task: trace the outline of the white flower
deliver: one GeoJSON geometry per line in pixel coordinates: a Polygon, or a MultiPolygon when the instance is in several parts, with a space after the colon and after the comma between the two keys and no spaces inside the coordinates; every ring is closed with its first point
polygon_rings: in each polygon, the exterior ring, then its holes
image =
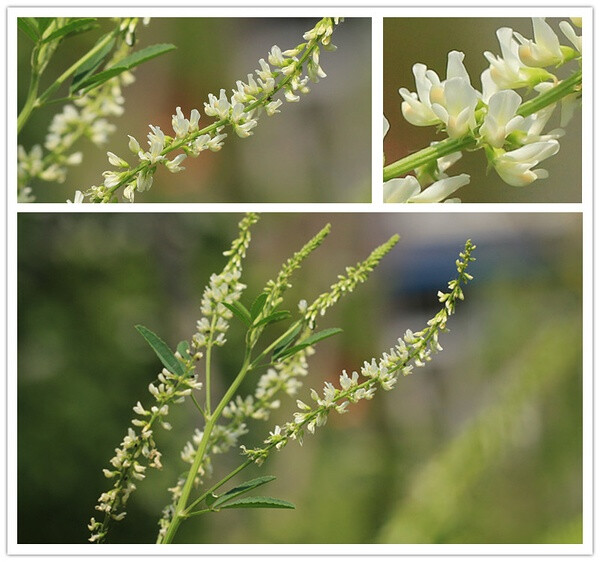
{"type": "Polygon", "coordinates": [[[152,132],[148,134],[148,143],[151,149],[147,152],[138,154],[141,160],[147,160],[153,164],[165,159],[165,156],[161,155],[161,153],[164,149],[165,145],[165,136],[161,129],[152,125],[150,125],[152,132]]]}
{"type": "Polygon", "coordinates": [[[436,103],[432,103],[432,109],[437,116],[446,126],[447,132],[450,138],[461,138],[473,130],[476,124],[475,117],[475,109],[477,105],[478,97],[478,93],[471,85],[469,81],[463,77],[456,77],[445,81],[443,89],[445,101],[444,105],[436,103]]]}
{"type": "Polygon", "coordinates": [[[84,195],[81,191],[77,190],[74,196],[74,200],[72,201],[68,199],[67,202],[68,203],[80,204],[84,202],[84,195]]]}
{"type": "Polygon", "coordinates": [[[417,93],[410,92],[405,88],[400,88],[399,92],[404,100],[402,103],[401,108],[404,118],[410,123],[417,126],[429,126],[439,123],[439,119],[432,109],[430,99],[430,93],[432,86],[432,82],[427,76],[427,68],[424,64],[418,63],[413,66],[413,71],[417,93]]]}
{"type": "Polygon", "coordinates": [[[494,167],[499,176],[510,185],[518,187],[528,185],[537,179],[548,178],[548,172],[543,169],[539,169],[531,170],[541,161],[557,153],[560,147],[558,140],[551,140],[531,143],[513,151],[507,152],[496,158],[493,162],[494,167]]]}
{"type": "Polygon", "coordinates": [[[129,164],[124,160],[116,155],[112,152],[107,152],[108,159],[110,164],[117,167],[128,168],[129,164]]]}
{"type": "MultiPolygon", "coordinates": [[[[469,183],[470,176],[466,174],[461,174],[457,176],[443,178],[435,182],[422,191],[418,180],[413,176],[408,176],[404,178],[395,178],[384,183],[384,202],[389,203],[434,203],[442,201],[461,187],[469,183]]],[[[454,202],[459,200],[453,200],[447,202],[454,202]]]]}
{"type": "MultiPolygon", "coordinates": [[[[579,53],[582,53],[582,37],[576,35],[575,31],[570,24],[566,21],[562,21],[558,24],[561,30],[565,36],[574,46],[579,53]]],[[[581,18],[576,18],[579,19],[579,27],[581,27],[581,18]]],[[[573,22],[576,26],[577,24],[574,20],[573,22]]],[[[574,17],[572,20],[576,19],[574,17]]]]}
{"type": "Polygon", "coordinates": [[[517,116],[516,112],[522,101],[521,96],[512,90],[503,90],[492,95],[489,101],[488,112],[480,129],[480,134],[484,140],[492,146],[498,148],[502,147],[506,136],[518,128],[523,123],[524,119],[522,116],[517,116]]]}
{"type": "Polygon", "coordinates": [[[178,154],[172,161],[168,161],[165,165],[170,172],[175,173],[180,172],[186,168],[180,166],[181,162],[186,158],[186,154],[178,154]]]}
{"type": "Polygon", "coordinates": [[[527,68],[519,58],[519,46],[513,35],[513,29],[502,26],[496,33],[500,46],[502,56],[498,57],[489,51],[484,52],[484,55],[490,63],[489,74],[490,78],[502,89],[509,89],[526,86],[528,83],[528,77],[527,68]]]}
{"type": "Polygon", "coordinates": [[[545,18],[532,18],[534,33],[534,41],[525,38],[515,31],[514,34],[521,44],[518,48],[518,55],[522,62],[531,67],[543,67],[560,64],[563,60],[563,54],[561,50],[559,39],[550,26],[545,22],[545,18]]]}
{"type": "Polygon", "coordinates": [[[173,129],[177,137],[179,138],[183,137],[188,134],[190,127],[190,121],[185,118],[181,110],[181,107],[176,107],[176,115],[172,115],[172,123],[173,129]]]}
{"type": "Polygon", "coordinates": [[[228,118],[231,105],[228,100],[224,89],[220,89],[220,97],[217,99],[213,94],[209,94],[209,103],[204,103],[205,113],[209,116],[215,116],[224,119],[228,118]]]}

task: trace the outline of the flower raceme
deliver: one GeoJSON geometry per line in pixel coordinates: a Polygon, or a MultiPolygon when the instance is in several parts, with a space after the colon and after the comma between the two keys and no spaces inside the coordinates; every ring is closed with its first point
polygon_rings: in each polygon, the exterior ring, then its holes
{"type": "Polygon", "coordinates": [[[263,447],[248,449],[242,446],[242,450],[249,459],[260,465],[269,455],[273,449],[280,450],[291,440],[297,440],[301,445],[306,430],[313,435],[317,427],[325,425],[331,412],[346,414],[350,405],[363,400],[371,400],[380,388],[386,391],[392,390],[396,385],[399,375],[407,376],[417,367],[421,367],[431,360],[432,354],[442,350],[439,340],[439,335],[447,330],[446,324],[450,316],[454,314],[457,300],[464,300],[462,287],[473,278],[467,271],[468,264],[476,259],[471,254],[477,247],[468,240],[456,263],[458,276],[448,283],[448,292],[438,292],[438,298],[443,307],[427,324],[426,328],[418,332],[406,331],[403,337],[398,339],[396,345],[378,359],[364,362],[359,372],[355,371],[349,375],[344,369],[339,377],[339,387],[326,381],[321,395],[314,389],[310,391],[311,404],[297,399],[298,410],[293,416],[293,420],[281,426],[277,425],[265,440],[263,447]]]}
{"type": "Polygon", "coordinates": [[[142,149],[138,141],[130,136],[129,150],[138,158],[138,165],[131,165],[124,159],[116,159],[112,153],[108,153],[110,163],[119,169],[104,172],[102,185],[92,187],[83,194],[89,201],[104,203],[117,201],[117,191],[122,187],[124,199],[133,203],[136,194],[150,189],[157,166],[162,165],[174,174],[183,170],[182,162],[189,156],[196,157],[203,151],[220,151],[227,136],[228,126],[239,138],[246,138],[252,135],[262,112],[269,116],[279,113],[284,101],[272,98],[279,92],[283,91],[286,102],[298,102],[301,94],[309,93],[309,81],[315,83],[327,76],[320,65],[320,49],[335,50],[335,46],[331,44],[331,36],[335,28],[344,18],[324,18],[303,35],[304,41],[292,49],[283,51],[275,44],[265,59],[259,59],[259,68],[252,74],[247,74],[247,81],[238,80],[229,95],[225,89],[220,90],[219,95],[209,94],[208,101],[204,103],[204,114],[215,121],[210,125],[200,128],[201,115],[199,109],[192,109],[188,118],[184,114],[181,107],[177,107],[172,119],[173,136],[166,135],[158,126],[151,125],[148,137],[148,150],[142,149]],[[166,157],[175,150],[183,151],[172,159],[166,157]]]}
{"type": "MultiPolygon", "coordinates": [[[[474,89],[464,63],[464,54],[455,50],[449,53],[445,80],[440,79],[436,72],[419,63],[413,65],[416,93],[400,87],[402,114],[407,121],[416,126],[436,126],[447,134],[448,138],[384,168],[384,202],[441,202],[470,180],[465,173],[450,179],[445,173],[448,166],[444,158],[450,158],[454,164],[460,157],[460,149],[483,148],[490,164],[505,182],[513,186],[524,186],[549,175],[542,169],[531,170],[545,159],[557,153],[559,149],[558,138],[565,133],[561,128],[543,134],[543,130],[560,100],[562,107],[561,127],[566,125],[573,113],[581,91],[581,70],[575,71],[569,78],[562,81],[548,70],[576,59],[581,64],[581,39],[568,21],[560,21],[559,28],[571,45],[561,45],[559,38],[544,18],[533,18],[534,39],[528,39],[506,26],[497,31],[501,55],[484,52],[490,66],[481,74],[482,91],[474,89]],[[516,89],[525,89],[524,95],[532,92],[536,95],[526,102],[516,89]],[[401,179],[397,177],[412,170],[416,173],[401,179]]],[[[384,137],[390,127],[384,117],[384,137]]],[[[574,19],[573,24],[581,27],[581,21],[574,19]]]]}

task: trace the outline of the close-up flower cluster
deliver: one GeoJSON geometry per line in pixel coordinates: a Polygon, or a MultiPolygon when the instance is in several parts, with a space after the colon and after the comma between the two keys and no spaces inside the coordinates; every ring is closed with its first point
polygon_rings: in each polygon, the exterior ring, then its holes
{"type": "MultiPolygon", "coordinates": [[[[499,43],[500,55],[485,50],[484,55],[490,65],[481,73],[479,90],[474,83],[465,64],[465,53],[454,50],[448,54],[445,80],[421,62],[412,66],[417,92],[400,87],[402,116],[416,127],[435,127],[446,135],[445,139],[432,142],[429,147],[384,166],[384,201],[389,202],[461,202],[456,198],[448,198],[470,181],[468,173],[449,177],[447,169],[461,158],[463,151],[483,150],[488,164],[506,184],[515,187],[524,187],[539,179],[547,178],[549,173],[538,165],[559,151],[559,142],[580,101],[582,78],[582,38],[574,29],[582,26],[581,19],[564,20],[559,23],[561,38],[543,18],[533,18],[533,39],[529,39],[508,27],[501,27],[496,33],[499,43]],[[560,105],[560,127],[547,130],[548,121],[560,105]],[[555,70],[573,61],[574,65],[566,78],[559,78],[555,70]]],[[[384,117],[384,136],[391,126],[384,117]]]]}

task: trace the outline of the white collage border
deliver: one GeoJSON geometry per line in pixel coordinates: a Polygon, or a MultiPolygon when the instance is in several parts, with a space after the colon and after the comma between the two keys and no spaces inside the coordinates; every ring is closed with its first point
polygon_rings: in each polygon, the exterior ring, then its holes
{"type": "MultiPolygon", "coordinates": [[[[448,2],[425,2],[405,7],[399,3],[379,2],[377,6],[367,7],[344,2],[330,2],[326,5],[304,2],[288,7],[276,2],[224,2],[218,6],[203,6],[185,0],[170,8],[132,0],[125,6],[105,3],[81,8],[81,3],[65,0],[59,6],[35,5],[36,16],[55,15],[61,10],[68,11],[69,16],[91,15],[98,16],[141,15],[154,17],[235,16],[295,17],[327,13],[332,8],[343,17],[369,17],[372,22],[372,203],[348,204],[192,204],[144,203],[113,205],[17,204],[13,187],[16,183],[16,143],[11,132],[16,130],[16,61],[10,54],[16,52],[16,18],[34,7],[30,4],[14,1],[4,12],[6,34],[5,119],[7,187],[3,208],[6,219],[5,242],[5,331],[6,385],[0,385],[2,402],[7,405],[3,428],[6,439],[1,465],[3,485],[0,494],[6,508],[0,530],[5,555],[181,555],[200,554],[199,545],[21,545],[16,543],[16,518],[17,440],[16,425],[17,309],[17,213],[123,212],[146,213],[186,212],[191,213],[262,211],[267,212],[405,213],[418,212],[581,213],[583,217],[584,341],[584,377],[583,392],[584,542],[580,545],[202,545],[202,556],[273,555],[347,555],[367,557],[382,555],[461,555],[473,556],[498,555],[577,555],[594,554],[594,471],[593,352],[596,341],[594,330],[594,200],[593,196],[595,141],[594,88],[586,87],[583,94],[582,202],[573,204],[537,204],[387,205],[382,202],[381,175],[381,152],[383,100],[382,23],[384,17],[426,16],[428,11],[434,17],[506,17],[508,9],[511,16],[524,17],[543,15],[547,17],[583,16],[587,30],[595,26],[596,12],[589,6],[568,6],[551,2],[532,2],[526,7],[514,1],[498,6],[483,7],[480,2],[462,1],[459,7],[448,2]]],[[[584,75],[595,79],[595,57],[585,56],[584,75]]],[[[584,51],[596,55],[593,32],[584,34],[584,51]]]]}

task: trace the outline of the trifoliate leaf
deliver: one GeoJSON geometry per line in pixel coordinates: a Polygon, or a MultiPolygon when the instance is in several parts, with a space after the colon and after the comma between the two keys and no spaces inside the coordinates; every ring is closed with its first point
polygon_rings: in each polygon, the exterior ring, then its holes
{"type": "Polygon", "coordinates": [[[182,366],[165,342],[149,329],[141,325],[134,326],[152,348],[165,367],[170,371],[178,375],[183,375],[184,371],[182,366]]]}

